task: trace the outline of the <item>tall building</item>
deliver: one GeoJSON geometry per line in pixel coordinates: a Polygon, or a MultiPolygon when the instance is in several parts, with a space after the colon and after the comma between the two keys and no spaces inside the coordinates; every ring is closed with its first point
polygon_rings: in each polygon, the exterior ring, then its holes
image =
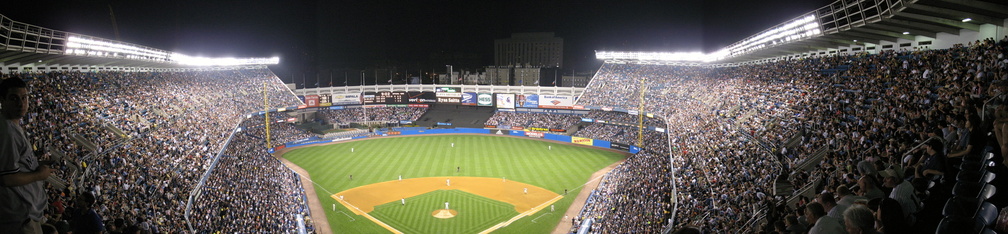
{"type": "Polygon", "coordinates": [[[510,85],[513,72],[513,67],[509,66],[492,66],[486,68],[485,76],[489,84],[498,85],[510,85]]]}
{"type": "Polygon", "coordinates": [[[500,66],[515,66],[519,65],[543,67],[562,67],[563,55],[563,39],[555,36],[553,32],[543,32],[539,33],[513,33],[510,38],[495,40],[495,65],[500,66]]]}

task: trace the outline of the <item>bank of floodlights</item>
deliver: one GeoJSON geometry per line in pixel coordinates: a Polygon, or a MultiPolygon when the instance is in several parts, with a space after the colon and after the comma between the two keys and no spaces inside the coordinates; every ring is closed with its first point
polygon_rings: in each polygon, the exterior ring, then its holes
{"type": "Polygon", "coordinates": [[[169,58],[170,61],[183,65],[196,66],[224,66],[247,65],[272,65],[279,64],[279,57],[261,58],[216,58],[198,57],[190,56],[178,53],[172,53],[169,58]]]}
{"type": "Polygon", "coordinates": [[[810,12],[810,14],[800,17],[773,27],[755,35],[711,53],[689,52],[631,52],[597,51],[596,58],[603,60],[629,60],[652,61],[689,62],[713,62],[732,57],[763,49],[777,45],[805,39],[820,35],[822,32],[816,16],[810,12]]]}
{"type": "Polygon", "coordinates": [[[735,56],[744,54],[769,47],[794,41],[813,37],[822,34],[821,28],[814,14],[808,14],[808,15],[797,18],[766,30],[758,34],[731,45],[727,47],[727,56],[735,56]]]}
{"type": "Polygon", "coordinates": [[[274,65],[279,63],[279,57],[261,58],[212,58],[188,56],[183,54],[145,47],[131,44],[96,38],[95,39],[77,36],[71,36],[67,38],[65,54],[72,55],[95,57],[103,57],[136,60],[144,60],[166,62],[190,66],[224,66],[247,65],[274,65]]]}
{"type": "Polygon", "coordinates": [[[653,61],[674,61],[697,62],[709,62],[708,56],[701,52],[631,52],[609,51],[596,51],[596,59],[607,60],[630,60],[653,61]]]}
{"type": "Polygon", "coordinates": [[[122,58],[144,60],[154,60],[167,61],[169,52],[160,50],[107,40],[93,39],[75,36],[69,36],[65,45],[66,49],[65,53],[73,55],[118,58],[122,58]]]}

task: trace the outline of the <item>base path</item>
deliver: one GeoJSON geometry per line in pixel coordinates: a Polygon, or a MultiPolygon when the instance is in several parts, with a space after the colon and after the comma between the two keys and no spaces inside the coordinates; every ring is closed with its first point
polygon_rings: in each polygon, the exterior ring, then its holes
{"type": "Polygon", "coordinates": [[[591,194],[599,185],[603,176],[626,160],[622,160],[612,164],[603,169],[596,172],[591,176],[592,179],[585,184],[570,206],[564,214],[566,218],[562,218],[552,233],[555,234],[565,234],[570,233],[570,229],[572,228],[572,218],[576,217],[584,206],[588,198],[591,194]]]}

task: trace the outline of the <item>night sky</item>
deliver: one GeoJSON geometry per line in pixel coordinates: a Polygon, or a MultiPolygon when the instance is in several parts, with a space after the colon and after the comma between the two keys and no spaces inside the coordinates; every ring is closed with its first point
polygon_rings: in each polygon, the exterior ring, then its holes
{"type": "Polygon", "coordinates": [[[462,54],[475,56],[479,66],[493,65],[493,40],[507,37],[516,32],[554,32],[565,40],[564,71],[597,69],[600,62],[594,59],[594,50],[653,51],[713,51],[777,24],[824,6],[832,2],[825,0],[787,1],[783,0],[739,1],[734,0],[590,1],[557,0],[553,1],[309,1],[300,0],[288,1],[199,1],[191,0],[157,1],[95,0],[58,1],[40,0],[5,3],[0,13],[14,20],[58,30],[112,39],[116,39],[109,9],[114,11],[119,33],[119,40],[198,56],[281,57],[281,64],[270,68],[288,83],[294,77],[331,69],[361,69],[388,64],[443,69],[445,64],[433,64],[429,60],[434,54],[462,54]]]}

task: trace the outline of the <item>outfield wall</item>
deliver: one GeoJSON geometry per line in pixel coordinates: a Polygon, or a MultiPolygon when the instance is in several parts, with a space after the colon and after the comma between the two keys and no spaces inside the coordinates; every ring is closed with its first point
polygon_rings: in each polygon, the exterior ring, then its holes
{"type": "Polygon", "coordinates": [[[337,142],[356,139],[379,138],[390,136],[421,135],[438,134],[472,134],[503,135],[525,137],[543,139],[565,143],[571,143],[607,149],[613,149],[635,154],[640,151],[640,147],[636,146],[602,140],[569,136],[538,132],[519,130],[502,130],[488,129],[466,128],[438,128],[434,129],[413,130],[393,131],[376,131],[374,136],[361,136],[349,138],[325,139],[313,137],[286,143],[270,149],[269,152],[272,153],[283,148],[294,147],[337,142]]]}

